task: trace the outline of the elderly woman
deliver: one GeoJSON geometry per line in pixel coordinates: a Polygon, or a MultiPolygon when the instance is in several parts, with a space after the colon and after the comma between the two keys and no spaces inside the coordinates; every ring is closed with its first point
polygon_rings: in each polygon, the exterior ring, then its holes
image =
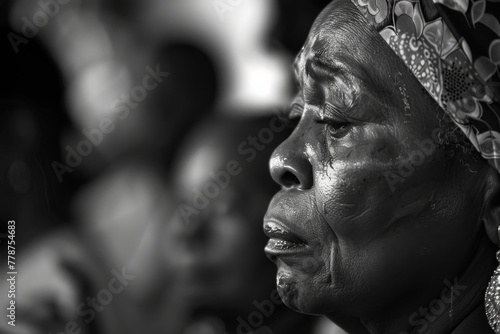
{"type": "Polygon", "coordinates": [[[500,118],[499,95],[500,26],[494,14],[499,4],[495,2],[441,1],[334,0],[317,19],[294,65],[299,91],[287,116],[297,123],[295,130],[275,151],[270,162],[272,177],[283,188],[272,199],[264,221],[264,230],[270,239],[266,247],[267,256],[276,263],[278,291],[287,306],[301,313],[324,314],[351,333],[500,333],[500,286],[495,253],[499,246],[500,204],[500,181],[498,170],[500,118]]]}

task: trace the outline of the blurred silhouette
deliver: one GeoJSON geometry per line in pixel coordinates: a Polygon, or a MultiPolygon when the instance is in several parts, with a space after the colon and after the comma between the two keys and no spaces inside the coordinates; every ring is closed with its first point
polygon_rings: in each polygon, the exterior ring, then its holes
{"type": "Polygon", "coordinates": [[[168,257],[177,264],[179,274],[178,281],[192,309],[188,333],[199,333],[200,328],[212,328],[212,333],[246,333],[250,331],[257,333],[303,333],[311,331],[313,318],[294,316],[282,306],[270,301],[274,288],[273,269],[263,252],[265,241],[261,228],[262,217],[267,207],[267,202],[276,191],[268,172],[267,161],[276,144],[288,134],[288,129],[275,118],[217,116],[208,120],[195,130],[181,150],[181,156],[174,170],[173,181],[175,193],[180,199],[175,218],[167,228],[175,252],[168,257]],[[264,301],[264,312],[258,305],[264,301]],[[261,316],[257,315],[252,320],[252,312],[261,316]]]}
{"type": "MultiPolygon", "coordinates": [[[[273,146],[283,139],[287,131],[273,132],[274,140],[267,144],[252,144],[247,136],[257,136],[263,128],[269,128],[270,117],[255,118],[286,102],[291,92],[289,69],[297,40],[280,27],[293,27],[293,35],[305,36],[315,14],[300,16],[301,8],[307,8],[308,13],[321,9],[305,1],[289,6],[266,0],[244,2],[220,18],[210,1],[75,0],[58,7],[58,12],[26,43],[19,44],[17,53],[6,37],[0,45],[8,60],[2,64],[1,116],[2,140],[0,169],[6,177],[1,179],[1,219],[18,219],[19,289],[16,328],[0,326],[0,330],[16,333],[58,333],[81,329],[83,334],[172,333],[248,332],[259,327],[261,332],[308,332],[316,319],[293,315],[272,300],[274,268],[264,256],[265,238],[261,230],[261,220],[269,198],[276,189],[268,174],[267,161],[273,146]],[[142,82],[146,66],[158,67],[171,75],[115,127],[71,173],[65,173],[61,183],[50,164],[65,161],[67,145],[74,148],[84,137],[81,131],[94,129],[102,119],[109,116],[112,101],[142,82]],[[193,160],[201,151],[212,157],[201,164],[200,174],[213,169],[215,173],[233,157],[243,169],[199,214],[191,216],[191,223],[183,224],[178,202],[194,187],[204,187],[203,180],[187,175],[187,183],[181,183],[181,174],[193,168],[193,160]],[[107,304],[109,284],[123,270],[133,278],[121,292],[111,294],[112,300],[107,304]],[[269,38],[276,27],[278,32],[278,42],[269,38]],[[180,146],[187,133],[191,134],[187,144],[180,146]],[[263,324],[255,327],[260,321],[257,312],[263,316],[263,324]],[[244,142],[243,155],[237,147],[244,142]],[[241,119],[229,115],[248,115],[241,119]],[[295,24],[298,15],[303,23],[295,24]]],[[[25,17],[29,20],[41,9],[38,0],[0,1],[0,27],[4,34],[15,33],[21,36],[25,17]]],[[[5,282],[0,288],[0,303],[6,303],[5,282]]]]}

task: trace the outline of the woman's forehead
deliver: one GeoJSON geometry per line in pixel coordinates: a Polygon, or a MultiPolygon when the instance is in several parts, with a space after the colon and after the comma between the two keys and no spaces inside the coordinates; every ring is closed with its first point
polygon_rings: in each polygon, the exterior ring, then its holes
{"type": "MultiPolygon", "coordinates": [[[[342,82],[342,87],[349,87],[353,94],[357,96],[370,96],[372,102],[376,102],[380,109],[392,109],[400,107],[400,96],[394,91],[394,79],[399,70],[403,72],[398,78],[399,81],[407,81],[411,76],[405,71],[403,66],[394,66],[400,60],[388,50],[380,53],[381,46],[388,48],[380,41],[376,41],[370,34],[366,34],[364,29],[355,30],[333,25],[326,21],[318,25],[316,30],[312,31],[303,48],[296,57],[294,64],[294,74],[299,85],[302,90],[305,81],[314,78],[317,83],[324,87],[336,87],[334,83],[342,82]]],[[[375,34],[375,38],[382,39],[375,34]]]]}
{"type": "MultiPolygon", "coordinates": [[[[331,2],[317,18],[305,43],[295,60],[294,67],[296,76],[303,69],[308,62],[316,62],[326,65],[335,71],[342,69],[350,72],[357,77],[366,76],[366,72],[376,72],[377,68],[393,56],[391,52],[383,52],[383,41],[373,28],[369,26],[368,22],[351,2],[335,0],[331,2]],[[372,66],[377,62],[379,66],[372,66]]],[[[373,73],[369,76],[377,75],[379,73],[373,73]]]]}
{"type": "Polygon", "coordinates": [[[322,25],[327,28],[329,27],[333,28],[336,26],[349,26],[351,23],[360,22],[363,17],[359,10],[357,8],[355,3],[349,0],[332,0],[323,10],[318,16],[312,26],[311,31],[314,31],[318,29],[319,25],[322,25]],[[325,26],[325,22],[327,25],[325,26]]]}

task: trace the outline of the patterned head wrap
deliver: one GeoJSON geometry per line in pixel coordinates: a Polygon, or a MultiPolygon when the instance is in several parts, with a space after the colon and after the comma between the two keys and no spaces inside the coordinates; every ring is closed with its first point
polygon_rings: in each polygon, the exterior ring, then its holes
{"type": "Polygon", "coordinates": [[[500,172],[500,17],[500,0],[352,0],[378,30],[380,34],[439,105],[468,137],[472,144],[488,162],[500,172]]]}

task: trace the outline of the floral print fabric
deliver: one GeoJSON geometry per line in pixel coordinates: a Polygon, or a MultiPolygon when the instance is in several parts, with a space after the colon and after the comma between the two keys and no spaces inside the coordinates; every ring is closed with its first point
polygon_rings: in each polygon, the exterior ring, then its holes
{"type": "Polygon", "coordinates": [[[407,66],[429,93],[469,138],[475,148],[500,172],[500,24],[499,20],[500,0],[353,0],[359,9],[378,27],[380,34],[407,66]]]}

